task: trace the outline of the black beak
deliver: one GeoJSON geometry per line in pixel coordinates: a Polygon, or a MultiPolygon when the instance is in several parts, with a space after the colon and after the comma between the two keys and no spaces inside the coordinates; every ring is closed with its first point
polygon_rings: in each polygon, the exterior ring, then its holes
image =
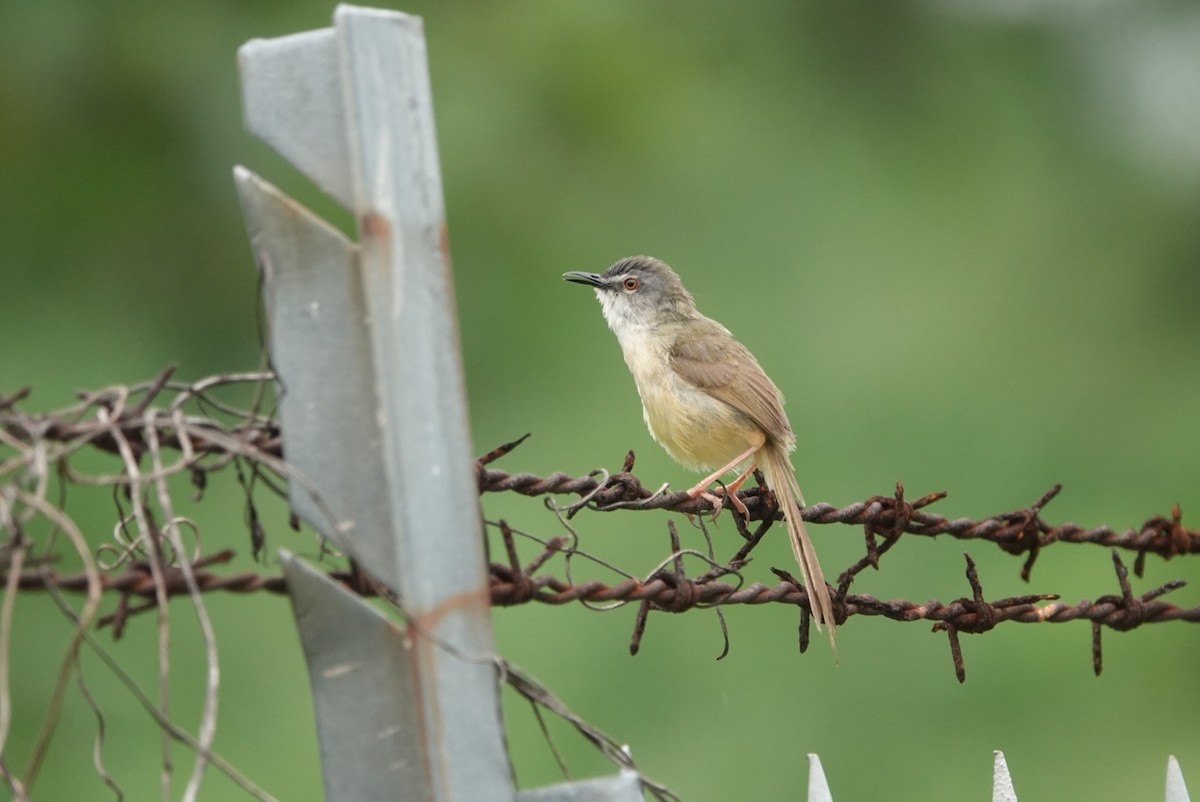
{"type": "Polygon", "coordinates": [[[594,273],[573,271],[562,274],[564,279],[571,282],[592,286],[601,289],[609,289],[609,285],[605,281],[602,276],[594,273]]]}

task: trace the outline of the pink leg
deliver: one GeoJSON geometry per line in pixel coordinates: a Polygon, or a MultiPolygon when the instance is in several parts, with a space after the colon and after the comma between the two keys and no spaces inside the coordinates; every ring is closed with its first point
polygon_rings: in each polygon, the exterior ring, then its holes
{"type": "Polygon", "coordinates": [[[714,508],[713,517],[714,522],[722,509],[727,498],[736,511],[740,513],[748,520],[749,516],[749,510],[736,494],[757,465],[752,465],[736,479],[732,482],[713,492],[707,492],[700,494],[712,503],[714,508]]]}
{"type": "MultiPolygon", "coordinates": [[[[706,489],[720,477],[754,454],[762,445],[756,444],[750,446],[732,460],[698,483],[687,492],[691,498],[704,497],[714,505],[714,519],[723,506],[723,499],[706,489]]],[[[756,465],[753,464],[726,488],[725,495],[739,512],[748,517],[749,511],[741,500],[736,497],[735,493],[746,480],[756,465]]]]}

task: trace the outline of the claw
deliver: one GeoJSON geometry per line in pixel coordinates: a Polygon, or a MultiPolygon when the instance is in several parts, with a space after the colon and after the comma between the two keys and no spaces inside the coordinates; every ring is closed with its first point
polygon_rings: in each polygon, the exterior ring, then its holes
{"type": "Polygon", "coordinates": [[[702,498],[708,501],[713,507],[711,521],[715,523],[727,499],[736,512],[740,513],[745,519],[749,521],[749,511],[747,507],[738,496],[727,488],[723,487],[714,492],[701,489],[693,494],[693,498],[702,498]]]}
{"type": "Polygon", "coordinates": [[[750,516],[749,509],[741,499],[735,494],[730,494],[728,497],[735,510],[739,513],[748,521],[750,516]]]}
{"type": "Polygon", "coordinates": [[[712,504],[713,510],[710,521],[715,523],[724,506],[725,497],[709,492],[705,492],[702,496],[712,504]]]}

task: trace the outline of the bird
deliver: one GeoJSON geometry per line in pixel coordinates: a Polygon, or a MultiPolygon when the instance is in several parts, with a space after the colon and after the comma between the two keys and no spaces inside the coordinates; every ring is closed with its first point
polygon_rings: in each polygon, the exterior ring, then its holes
{"type": "Polygon", "coordinates": [[[644,255],[621,258],[601,274],[573,271],[562,274],[565,280],[594,288],[606,322],[617,338],[641,399],[644,420],[653,439],[677,462],[688,469],[711,472],[688,491],[689,497],[710,499],[718,513],[725,498],[743,516],[749,512],[735,493],[758,466],[782,509],[790,542],[808,592],[810,612],[819,629],[826,624],[832,648],[836,651],[835,620],[831,598],[812,543],[800,514],[805,503],[790,460],[797,440],[783,408],[784,398],[747,347],[737,341],[726,327],[702,314],[676,272],[662,260],[644,255]],[[738,476],[721,489],[724,499],[708,489],[716,480],[735,470],[738,476]]]}

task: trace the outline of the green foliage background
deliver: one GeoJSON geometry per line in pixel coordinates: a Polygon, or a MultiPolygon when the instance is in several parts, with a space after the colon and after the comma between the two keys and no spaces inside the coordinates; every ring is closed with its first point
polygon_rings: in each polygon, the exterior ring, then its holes
{"type": "MultiPolygon", "coordinates": [[[[412,2],[402,8],[426,18],[476,451],[533,431],[533,438],[498,465],[511,471],[617,469],[629,447],[647,484],[692,482],[645,434],[632,384],[589,292],[558,279],[565,269],[599,270],[625,254],[651,252],[677,267],[705,310],[747,343],[784,391],[801,443],[794,462],[809,499],[844,504],[905,484],[911,497],[944,488],[943,515],[978,517],[1028,505],[1056,481],[1066,485],[1046,517],[1125,529],[1180,502],[1192,527],[1200,510],[1200,220],[1200,35],[1195,7],[1184,3],[1100,4],[718,2],[412,2]]],[[[600,614],[574,606],[497,611],[499,651],[531,671],[585,718],[628,744],[644,770],[692,800],[802,798],[805,752],[820,752],[837,799],[933,800],[987,795],[992,749],[1006,750],[1022,800],[1157,798],[1168,753],[1200,787],[1198,632],[1182,622],[1105,636],[1105,674],[1092,676],[1088,625],[1013,626],[964,640],[968,683],[955,682],[944,637],[919,626],[858,618],[842,631],[836,667],[823,643],[799,657],[792,610],[730,609],[731,655],[716,663],[722,640],[712,613],[652,617],[640,656],[627,655],[633,609],[600,614]]],[[[172,361],[185,379],[258,365],[257,282],[229,172],[242,162],[349,230],[350,218],[242,129],[235,49],[244,41],[327,26],[332,7],[318,2],[203,3],[59,0],[7,8],[0,37],[0,392],[33,384],[32,409],[65,406],[74,389],[145,380],[172,361]]],[[[219,750],[281,800],[320,799],[320,777],[306,679],[285,599],[211,596],[223,665],[219,750]]],[[[1019,580],[1020,561],[986,544],[912,538],[855,588],[882,597],[951,599],[966,594],[962,551],[976,558],[989,597],[1056,591],[1069,601],[1117,592],[1107,551],[1061,544],[1043,554],[1028,585],[1019,580]]],[[[41,717],[68,627],[44,597],[18,602],[10,765],[20,766],[41,717]]],[[[132,799],[155,798],[159,756],[154,727],[94,658],[84,670],[106,716],[105,762],[132,799]]],[[[74,690],[34,799],[112,799],[89,765],[94,720],[74,690]]],[[[581,515],[583,546],[634,573],[646,573],[668,552],[664,515],[581,515]]],[[[195,727],[203,663],[186,604],[174,610],[174,717],[195,727]]],[[[196,508],[208,548],[250,549],[232,476],[196,508]]],[[[555,781],[554,761],[525,706],[508,704],[511,747],[524,786],[555,781]]],[[[538,500],[487,496],[484,513],[545,536],[562,533],[538,500]]],[[[153,620],[141,616],[111,651],[152,690],[153,620]]],[[[861,554],[861,537],[848,527],[815,528],[827,574],[861,554]]],[[[67,508],[99,542],[109,536],[111,500],[80,495],[67,508]]],[[[269,547],[315,552],[311,535],[291,533],[279,505],[266,507],[269,547]]],[[[1149,558],[1139,593],[1174,577],[1199,578],[1194,563],[1149,558]]],[[[606,770],[585,746],[556,726],[562,748],[581,775],[606,770]]],[[[770,582],[767,565],[789,565],[786,545],[775,541],[758,552],[749,578],[770,582]]],[[[212,769],[202,800],[244,798],[212,769]]],[[[728,522],[716,530],[719,553],[736,548],[728,522]]],[[[1170,598],[1200,606],[1194,585],[1170,598]]],[[[186,778],[189,755],[173,754],[186,778]]]]}

